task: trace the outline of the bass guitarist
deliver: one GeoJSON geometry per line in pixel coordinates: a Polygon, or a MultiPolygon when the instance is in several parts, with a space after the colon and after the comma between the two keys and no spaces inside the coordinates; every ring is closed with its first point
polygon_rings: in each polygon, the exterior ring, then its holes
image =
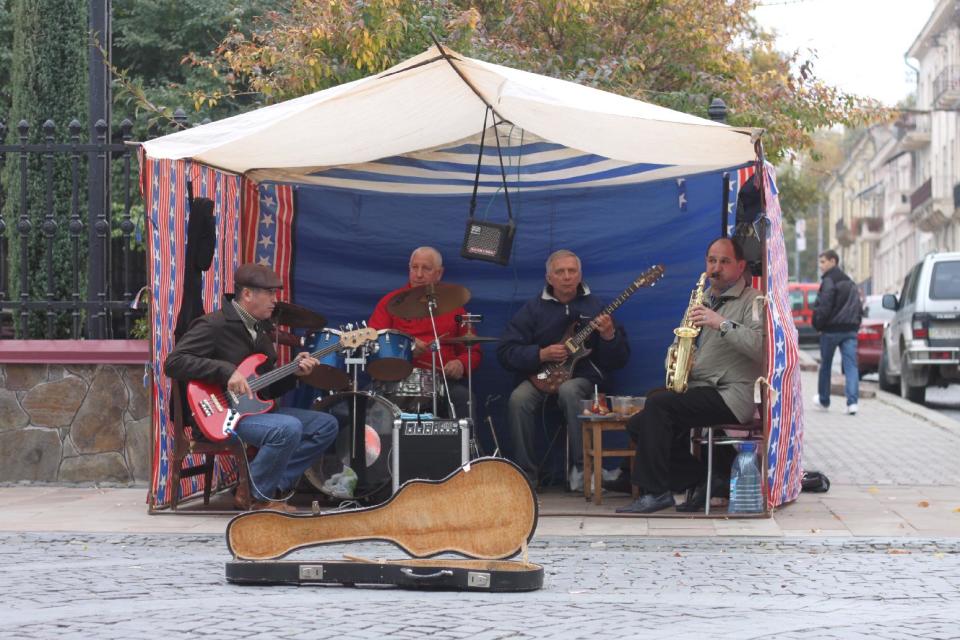
{"type": "Polygon", "coordinates": [[[528,301],[509,322],[497,351],[498,359],[504,368],[517,374],[518,385],[511,394],[509,401],[509,418],[515,462],[525,471],[533,486],[537,486],[538,466],[535,461],[534,436],[540,406],[549,396],[550,389],[539,388],[531,379],[546,365],[568,361],[571,355],[565,339],[591,321],[595,330],[584,345],[592,353],[576,361],[568,379],[557,387],[558,402],[567,427],[572,467],[569,475],[571,491],[582,490],[582,444],[580,424],[576,416],[580,410],[580,400],[592,397],[595,386],[604,382],[606,372],[626,366],[630,351],[624,328],[614,322],[610,315],[603,314],[604,304],[582,281],[581,260],[570,250],[559,250],[550,255],[546,263],[546,285],[540,295],[528,301]]]}
{"type": "MultiPolygon", "coordinates": [[[[226,296],[220,309],[196,319],[166,359],[163,371],[174,380],[216,383],[237,396],[252,394],[247,377],[236,366],[253,354],[264,354],[267,359],[258,373],[262,374],[274,368],[277,356],[269,335],[271,318],[283,280],[271,269],[262,265],[249,263],[240,266],[235,273],[235,296],[226,296]]],[[[233,432],[244,444],[258,447],[258,452],[249,467],[254,509],[295,510],[277,497],[291,491],[302,473],[336,438],[339,424],[330,414],[302,409],[285,407],[266,413],[245,416],[238,421],[233,432]]],[[[296,385],[296,377],[284,377],[266,388],[260,394],[263,399],[280,397],[296,385]]],[[[306,353],[299,353],[294,376],[308,375],[318,362],[306,353]]],[[[247,487],[239,487],[235,503],[240,508],[246,501],[247,487]]]]}

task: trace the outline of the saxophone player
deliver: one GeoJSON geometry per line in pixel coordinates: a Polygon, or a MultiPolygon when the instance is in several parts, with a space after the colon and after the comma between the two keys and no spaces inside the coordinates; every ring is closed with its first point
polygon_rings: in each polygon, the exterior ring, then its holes
{"type": "MultiPolygon", "coordinates": [[[[674,494],[696,486],[692,500],[679,508],[692,511],[705,505],[706,465],[689,454],[689,429],[716,424],[749,422],[754,415],[753,386],[762,369],[762,313],[755,319],[751,308],[760,292],[750,286],[745,278],[746,263],[740,245],[731,238],[719,238],[710,244],[706,253],[706,271],[710,286],[703,297],[703,304],[696,304],[694,296],[684,318],[700,330],[685,392],[663,390],[650,395],[643,410],[628,421],[627,430],[636,443],[634,472],[631,481],[639,490],[639,497],[626,507],[616,510],[622,513],[652,513],[675,505],[674,494]]],[[[714,469],[729,469],[731,457],[716,459],[714,469]]],[[[718,488],[726,488],[726,482],[712,485],[718,488]]]]}

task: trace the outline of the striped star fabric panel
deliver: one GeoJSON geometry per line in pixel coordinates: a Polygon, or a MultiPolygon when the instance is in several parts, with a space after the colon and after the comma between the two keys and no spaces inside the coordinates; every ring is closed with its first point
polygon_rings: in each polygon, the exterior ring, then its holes
{"type": "MultiPolygon", "coordinates": [[[[147,176],[144,182],[145,205],[149,224],[148,244],[151,305],[153,387],[152,391],[154,442],[151,489],[148,499],[153,508],[168,505],[170,497],[169,452],[172,445],[172,418],[169,413],[170,397],[170,381],[163,373],[163,363],[173,347],[173,335],[183,290],[183,250],[187,220],[187,161],[153,160],[141,157],[141,174],[147,176]]],[[[187,490],[194,491],[189,481],[185,481],[187,490]]]]}
{"type": "MultiPolygon", "coordinates": [[[[294,249],[293,236],[293,227],[295,215],[294,190],[290,184],[258,183],[244,178],[242,187],[243,199],[241,227],[243,231],[243,262],[254,262],[272,268],[280,277],[284,285],[282,291],[278,292],[278,300],[290,302],[293,296],[291,275],[294,249]]],[[[291,355],[289,347],[281,346],[277,348],[279,365],[288,362],[291,355]]]]}
{"type": "Polygon", "coordinates": [[[798,338],[792,316],[787,287],[788,282],[787,259],[784,239],[782,215],[778,197],[773,166],[766,163],[763,184],[769,229],[766,245],[767,257],[766,307],[767,365],[766,377],[769,382],[769,393],[766,419],[769,430],[767,483],[768,487],[768,504],[772,508],[797,499],[801,490],[802,466],[803,409],[798,360],[798,338]]]}
{"type": "MultiPolygon", "coordinates": [[[[156,303],[151,305],[153,389],[152,393],[154,445],[149,502],[155,509],[169,505],[171,496],[169,456],[173,440],[173,421],[169,411],[171,382],[163,373],[163,363],[173,347],[173,334],[180,308],[184,282],[186,230],[189,223],[188,176],[195,196],[213,199],[218,240],[211,269],[204,274],[204,305],[207,312],[217,308],[226,284],[232,287],[232,275],[238,263],[239,241],[239,177],[183,161],[146,159],[141,153],[141,184],[149,222],[148,251],[151,256],[149,274],[152,298],[156,303]]],[[[236,480],[235,464],[218,458],[213,481],[218,485],[236,480]]],[[[181,479],[180,491],[184,499],[203,491],[203,476],[181,479]]],[[[189,464],[202,463],[199,456],[190,456],[189,464]]]]}

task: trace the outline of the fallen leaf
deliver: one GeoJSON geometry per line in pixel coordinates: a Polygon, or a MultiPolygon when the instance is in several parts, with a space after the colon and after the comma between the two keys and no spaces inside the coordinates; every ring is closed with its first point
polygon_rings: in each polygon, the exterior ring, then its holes
{"type": "Polygon", "coordinates": [[[918,506],[922,508],[926,508],[930,506],[929,502],[925,500],[921,500],[923,501],[918,502],[918,506]]]}
{"type": "Polygon", "coordinates": [[[879,489],[876,487],[869,487],[867,490],[868,493],[874,494],[879,493],[879,489]]]}
{"type": "Polygon", "coordinates": [[[956,507],[958,508],[954,508],[953,511],[955,513],[960,513],[960,507],[956,507]]]}
{"type": "Polygon", "coordinates": [[[682,557],[682,554],[679,552],[674,552],[673,557],[682,557]]]}
{"type": "Polygon", "coordinates": [[[908,550],[896,548],[892,548],[887,551],[887,554],[894,555],[911,554],[912,552],[908,550]]]}
{"type": "Polygon", "coordinates": [[[813,528],[809,531],[811,531],[811,533],[820,533],[821,531],[821,529],[817,528],[813,528]]]}

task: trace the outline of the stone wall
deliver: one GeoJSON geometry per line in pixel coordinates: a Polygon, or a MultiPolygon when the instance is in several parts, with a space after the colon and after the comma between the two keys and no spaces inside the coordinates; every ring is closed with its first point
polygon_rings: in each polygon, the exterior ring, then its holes
{"type": "Polygon", "coordinates": [[[103,483],[125,485],[148,482],[150,471],[150,392],[143,384],[144,366],[104,365],[0,364],[0,482],[103,483]]]}

